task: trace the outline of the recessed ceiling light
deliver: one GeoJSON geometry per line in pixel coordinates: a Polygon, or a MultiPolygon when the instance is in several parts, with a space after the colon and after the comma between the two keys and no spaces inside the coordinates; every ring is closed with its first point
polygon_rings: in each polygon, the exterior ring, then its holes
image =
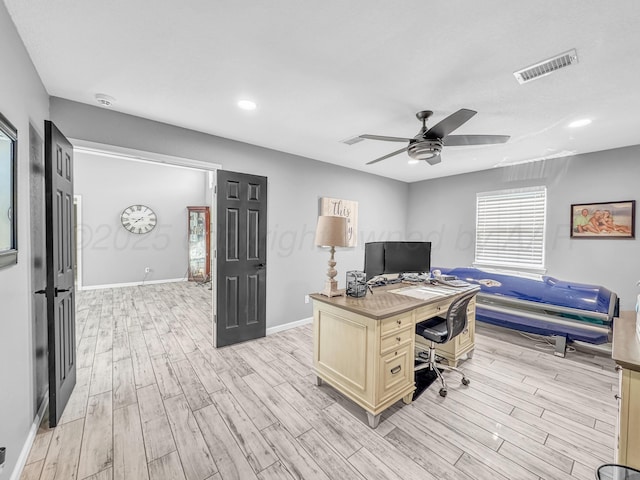
{"type": "Polygon", "coordinates": [[[257,107],[256,103],[252,101],[248,100],[239,100],[237,104],[239,108],[243,109],[244,110],[255,110],[257,107]]]}
{"type": "Polygon", "coordinates": [[[102,94],[95,94],[95,99],[100,106],[109,107],[111,106],[115,103],[116,99],[108,95],[102,94]]]}
{"type": "Polygon", "coordinates": [[[582,127],[588,125],[593,122],[591,120],[587,118],[583,118],[583,119],[576,120],[572,122],[567,126],[570,128],[577,128],[582,127]]]}

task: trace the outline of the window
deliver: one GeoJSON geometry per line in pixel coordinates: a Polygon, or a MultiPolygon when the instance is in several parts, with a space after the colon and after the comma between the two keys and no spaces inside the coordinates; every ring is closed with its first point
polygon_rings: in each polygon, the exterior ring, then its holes
{"type": "Polygon", "coordinates": [[[546,203],[546,186],[481,193],[477,193],[477,211],[475,264],[489,266],[516,268],[526,270],[539,270],[544,268],[544,250],[546,203]]]}

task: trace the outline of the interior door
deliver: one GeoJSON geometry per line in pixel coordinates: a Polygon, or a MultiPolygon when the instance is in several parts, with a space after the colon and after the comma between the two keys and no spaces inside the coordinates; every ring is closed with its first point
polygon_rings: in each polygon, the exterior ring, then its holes
{"type": "Polygon", "coordinates": [[[47,304],[45,295],[47,282],[46,273],[45,208],[45,173],[43,153],[43,140],[41,134],[30,124],[29,129],[30,167],[29,171],[30,191],[31,272],[32,300],[32,328],[34,367],[34,411],[38,411],[39,407],[45,399],[48,387],[47,332],[47,318],[46,314],[47,304]]]}
{"type": "Polygon", "coordinates": [[[216,204],[216,297],[214,301],[214,347],[221,347],[265,336],[266,332],[266,276],[267,204],[267,177],[224,171],[217,171],[216,204]]]}
{"type": "Polygon", "coordinates": [[[49,396],[49,415],[51,427],[56,427],[75,385],[76,377],[74,263],[75,252],[74,243],[73,186],[73,150],[70,143],[52,122],[45,120],[45,189],[46,259],[47,281],[46,289],[48,334],[49,396]]]}

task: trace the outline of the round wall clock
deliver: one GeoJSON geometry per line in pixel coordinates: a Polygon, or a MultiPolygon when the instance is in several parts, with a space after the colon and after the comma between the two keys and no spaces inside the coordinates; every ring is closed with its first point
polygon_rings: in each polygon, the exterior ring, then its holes
{"type": "Polygon", "coordinates": [[[123,210],[120,218],[123,227],[132,233],[137,234],[142,234],[149,233],[157,225],[157,217],[154,211],[150,207],[143,205],[132,205],[123,210]]]}

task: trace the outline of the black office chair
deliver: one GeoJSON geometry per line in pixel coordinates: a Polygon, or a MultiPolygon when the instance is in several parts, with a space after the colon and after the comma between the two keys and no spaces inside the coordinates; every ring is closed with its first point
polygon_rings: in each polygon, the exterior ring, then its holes
{"type": "Polygon", "coordinates": [[[436,362],[436,344],[444,344],[454,338],[465,330],[468,324],[467,311],[468,304],[478,292],[479,288],[466,292],[457,299],[452,302],[447,312],[446,317],[435,317],[416,324],[416,335],[419,335],[431,342],[428,352],[428,359],[425,360],[420,354],[416,358],[417,360],[423,362],[415,366],[414,370],[417,371],[428,368],[436,373],[442,384],[439,394],[444,398],[447,394],[447,385],[440,369],[444,369],[457,372],[462,375],[462,384],[467,385],[471,382],[460,369],[446,365],[441,365],[436,362]]]}

